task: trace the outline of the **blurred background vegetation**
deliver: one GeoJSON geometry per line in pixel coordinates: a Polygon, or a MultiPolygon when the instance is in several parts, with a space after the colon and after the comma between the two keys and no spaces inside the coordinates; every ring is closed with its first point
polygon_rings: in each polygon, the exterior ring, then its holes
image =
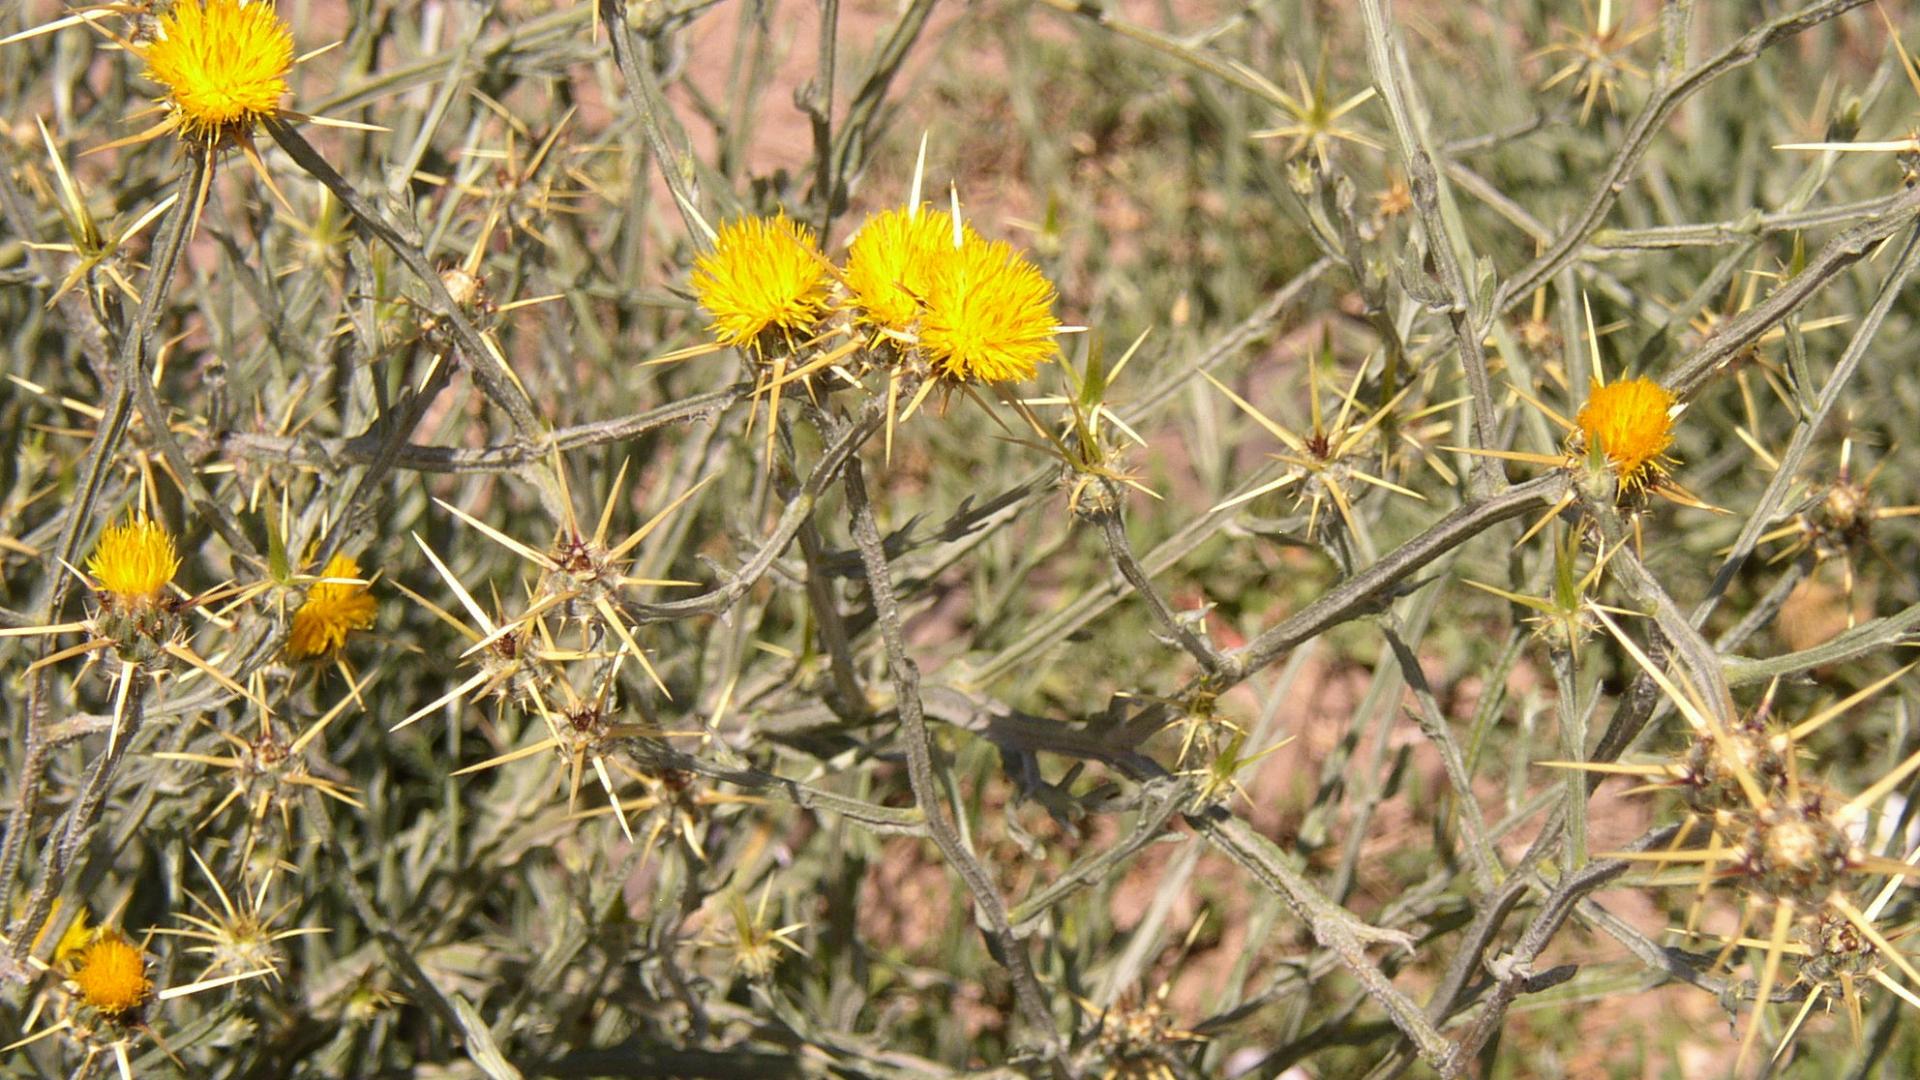
{"type": "MultiPolygon", "coordinates": [[[[1707,642],[1743,716],[1779,674],[1770,713],[1796,722],[1898,670],[1918,603],[1914,346],[1912,154],[1776,149],[1782,143],[1910,139],[1920,104],[1890,27],[1917,41],[1907,3],[1396,2],[1372,31],[1360,6],[1302,0],[1087,3],[668,0],[623,4],[281,0],[300,53],[286,108],[380,129],[301,125],[307,141],[438,275],[431,285],[281,141],[252,140],[285,205],[229,147],[163,304],[145,310],[150,242],[189,156],[174,139],[85,153],[138,131],[156,90],[117,42],[149,31],[143,3],[0,47],[0,335],[0,622],[19,630],[89,617],[57,557],[146,499],[179,540],[184,591],[247,588],[189,613],[182,634],[224,682],[176,662],[117,767],[104,771],[117,683],[112,662],[34,661],[85,636],[2,638],[9,960],[0,963],[0,1043],[67,1025],[0,1058],[9,1076],[665,1075],[1499,1076],[1911,1075],[1920,1059],[1902,963],[1868,947],[1856,1025],[1834,975],[1764,942],[1772,915],[1727,890],[1606,854],[1672,844],[1682,802],[1612,779],[1574,810],[1557,759],[1677,761],[1690,729],[1619,641],[1589,616],[1568,648],[1501,594],[1548,596],[1559,567],[1593,565],[1576,506],[1518,545],[1552,499],[1480,519],[1464,351],[1485,351],[1498,447],[1559,456],[1565,435],[1534,402],[1572,418],[1599,362],[1682,390],[1672,478],[1711,510],[1654,499],[1624,507],[1635,560],[1707,642]],[[709,338],[686,275],[701,246],[661,172],[669,148],[708,222],[781,209],[818,227],[833,258],[865,215],[907,200],[923,138],[927,197],[1024,250],[1056,285],[1065,361],[1019,391],[1043,417],[1147,335],[1098,401],[1140,438],[1107,431],[1115,467],[1155,494],[1094,482],[1092,506],[1009,407],[958,393],[858,446],[900,609],[876,604],[831,452],[835,417],[878,398],[791,390],[771,463],[747,365],[729,352],[648,365],[709,338]],[[633,577],[690,584],[622,587],[615,599],[659,679],[628,663],[576,693],[606,695],[605,763],[541,752],[462,774],[548,734],[524,700],[477,700],[469,628],[525,609],[543,571],[473,522],[546,553],[571,508],[586,532],[606,509],[616,539],[671,509],[634,550],[633,577]],[[1012,967],[973,886],[920,824],[883,630],[893,628],[918,666],[942,793],[1025,954],[1012,967]],[[54,945],[80,911],[139,942],[157,988],[252,974],[108,1019],[78,1003],[54,945]],[[1285,473],[1282,442],[1200,372],[1292,432],[1375,423],[1350,462],[1418,496],[1347,480],[1352,507],[1280,493],[1219,505],[1285,473]],[[326,663],[285,656],[286,625],[332,553],[356,557],[378,617],[326,663]],[[97,497],[79,498],[123,340],[154,317],[145,368],[172,439],[142,413],[110,448],[97,497]],[[1475,524],[1415,564],[1393,560],[1452,512],[1475,524]],[[447,297],[497,345],[509,382],[452,329],[447,297]],[[1407,135],[1437,168],[1431,205],[1415,200],[1407,135]],[[94,775],[106,777],[97,827],[66,835],[94,775]],[[1298,641],[1260,649],[1261,631],[1327,609],[1298,641]],[[1228,679],[1202,661],[1253,642],[1254,665],[1228,679]],[[1044,996],[1045,1025],[1022,1015],[1020,966],[1044,996]],[[1207,642],[1184,649],[1150,604],[1207,642]]],[[[1919,746],[1910,680],[1883,688],[1796,746],[1798,775],[1848,797],[1892,776],[1855,839],[1882,859],[1908,856],[1915,826],[1896,767],[1919,746]]],[[[1581,589],[1664,664],[1647,591],[1609,575],[1581,589]]],[[[0,35],[47,27],[69,9],[32,0],[0,9],[0,35]]],[[[1873,916],[1894,948],[1920,912],[1897,892],[1873,916]]],[[[1514,481],[1579,471],[1502,461],[1514,481]]],[[[1888,877],[1859,867],[1860,908],[1888,877]]]]}

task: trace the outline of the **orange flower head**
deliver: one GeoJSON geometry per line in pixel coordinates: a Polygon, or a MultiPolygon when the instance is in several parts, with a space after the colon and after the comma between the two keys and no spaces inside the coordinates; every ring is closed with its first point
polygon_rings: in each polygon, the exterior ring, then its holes
{"type": "Polygon", "coordinates": [[[82,951],[73,978],[81,1000],[102,1014],[117,1018],[141,1006],[151,995],[154,986],[145,974],[145,959],[141,950],[116,931],[105,932],[82,951]]]}
{"type": "Polygon", "coordinates": [[[1666,451],[1672,446],[1673,408],[1676,400],[1671,392],[1651,379],[1640,377],[1591,386],[1588,400],[1576,416],[1576,425],[1587,449],[1600,451],[1618,476],[1622,489],[1639,490],[1665,473],[1666,451]]]}

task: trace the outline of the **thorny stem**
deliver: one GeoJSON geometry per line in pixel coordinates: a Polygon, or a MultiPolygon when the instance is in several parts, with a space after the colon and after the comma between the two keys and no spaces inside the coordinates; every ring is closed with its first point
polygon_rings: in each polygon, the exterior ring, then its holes
{"type": "Polygon", "coordinates": [[[506,413],[522,441],[537,441],[543,428],[526,396],[507,376],[504,357],[491,348],[461,306],[453,299],[441,277],[418,248],[284,120],[272,119],[262,124],[272,138],[296,164],[320,182],[368,231],[381,240],[422,283],[435,315],[448,321],[467,363],[468,371],[490,400],[506,413]]]}
{"type": "Polygon", "coordinates": [[[1470,771],[1416,655],[1403,638],[1394,618],[1383,619],[1383,633],[1400,666],[1403,678],[1414,695],[1417,707],[1414,717],[1422,732],[1436,746],[1459,807],[1476,888],[1483,894],[1490,893],[1501,876],[1501,868],[1488,836],[1486,823],[1471,781],[1470,771]]]}
{"type": "Polygon", "coordinates": [[[323,567],[354,531],[365,528],[367,524],[361,515],[373,493],[378,491],[393,467],[401,447],[407,444],[411,434],[425,418],[427,412],[451,378],[452,366],[436,355],[431,362],[430,377],[423,385],[408,388],[400,407],[387,409],[375,422],[386,429],[368,466],[328,515],[331,524],[313,549],[313,560],[323,567]]]}
{"type": "Polygon", "coordinates": [[[1168,778],[1143,785],[1143,805],[1128,835],[1106,848],[1070,865],[1047,887],[1029,896],[1009,913],[1009,922],[1018,931],[1025,930],[1066,898],[1088,887],[1110,880],[1117,869],[1144,847],[1165,835],[1167,824],[1192,799],[1192,784],[1182,779],[1168,778]]]}
{"type": "MultiPolygon", "coordinates": [[[[644,411],[557,429],[537,443],[508,442],[475,449],[403,444],[392,453],[392,468],[421,472],[452,474],[486,474],[511,472],[545,459],[552,454],[628,440],[669,426],[710,420],[752,394],[751,383],[690,396],[644,411]]],[[[343,438],[296,437],[243,432],[226,433],[218,445],[221,454],[274,463],[336,469],[348,465],[373,463],[379,459],[387,441],[373,433],[343,438]]]]}
{"type": "Polygon", "coordinates": [[[816,625],[817,637],[827,656],[828,668],[839,707],[855,715],[867,712],[866,700],[854,671],[853,656],[845,622],[839,610],[831,584],[823,566],[823,542],[817,527],[810,518],[803,523],[797,535],[806,567],[805,590],[816,625]]]}
{"type": "MultiPolygon", "coordinates": [[[[1732,650],[1737,649],[1756,633],[1773,622],[1795,590],[1811,571],[1814,562],[1810,553],[1804,553],[1783,571],[1769,589],[1737,623],[1719,635],[1714,641],[1714,648],[1724,656],[1732,650]]],[[[1732,686],[1739,681],[1729,667],[1729,682],[1732,686]]]]}
{"type": "MultiPolygon", "coordinates": [[[[1613,714],[1589,758],[1592,762],[1610,762],[1621,756],[1639,735],[1655,710],[1664,699],[1653,680],[1643,672],[1637,675],[1618,699],[1613,714]]],[[[1664,636],[1656,626],[1649,631],[1646,651],[1653,662],[1664,664],[1670,649],[1664,636]]],[[[1596,790],[1605,777],[1601,773],[1589,777],[1589,791],[1596,790]]]]}
{"type": "Polygon", "coordinates": [[[1692,613],[1692,623],[1699,626],[1708,617],[1772,520],[1791,487],[1800,480],[1800,466],[1815,437],[1839,400],[1842,391],[1856,373],[1866,353],[1920,259],[1920,227],[1911,232],[1895,264],[1888,272],[1874,303],[1861,320],[1823,389],[1812,412],[1802,418],[1780,458],[1777,469],[1754,509],[1750,513],[1730,553],[1715,576],[1705,598],[1692,613]]]}
{"type": "Polygon", "coordinates": [[[718,766],[693,756],[650,749],[647,753],[630,755],[644,768],[652,768],[664,761],[671,767],[752,790],[775,792],[803,809],[837,814],[873,832],[889,834],[924,836],[929,834],[924,813],[918,807],[903,809],[869,803],[756,769],[718,766]]]}
{"type": "Polygon", "coordinates": [[[1711,377],[1773,327],[1798,310],[1833,278],[1878,248],[1880,244],[1914,221],[1916,213],[1920,213],[1920,186],[1904,192],[1880,212],[1828,240],[1802,271],[1783,283],[1761,302],[1722,325],[1700,348],[1674,365],[1661,381],[1679,397],[1690,397],[1711,377]]]}
{"type": "MultiPolygon", "coordinates": [[[[984,686],[1030,662],[1036,651],[1068,640],[1081,629],[1125,599],[1132,584],[1118,570],[1095,582],[1062,608],[1035,621],[1026,631],[984,662],[970,676],[970,682],[984,686]]],[[[1236,517],[1232,509],[1206,512],[1186,523],[1139,558],[1141,568],[1148,578],[1173,566],[1223,529],[1236,517]]],[[[992,508],[992,522],[1017,516],[1030,497],[1026,495],[992,508]]],[[[1264,468],[1244,485],[1248,490],[1279,472],[1277,467],[1270,472],[1264,468]]],[[[986,528],[955,530],[973,544],[986,528]]],[[[1037,490],[1054,491],[1050,477],[1042,480],[1037,490]]],[[[1296,519],[1304,525],[1304,513],[1296,519]]]]}
{"type": "Polygon", "coordinates": [[[1438,1068],[1454,1054],[1454,1047],[1410,999],[1394,985],[1364,951],[1369,944],[1388,944],[1411,951],[1414,939],[1404,933],[1369,926],[1325,896],[1289,865],[1285,854],[1244,822],[1231,816],[1200,813],[1187,816],[1187,822],[1287,904],[1323,946],[1333,950],[1371,998],[1384,1009],[1395,1025],[1414,1043],[1423,1059],[1438,1068]]]}
{"type": "Polygon", "coordinates": [[[788,501],[775,527],[751,557],[720,586],[696,597],[660,604],[631,604],[637,623],[667,621],[698,614],[718,614],[728,610],[761,579],[781,553],[793,542],[803,525],[810,521],[816,501],[846,466],[853,464],[858,449],[880,428],[885,418],[884,397],[870,397],[860,416],[830,433],[826,447],[801,487],[788,501]]]}
{"type": "Polygon", "coordinates": [[[1712,247],[1785,232],[1794,232],[1838,225],[1851,225],[1865,218],[1876,218],[1893,209],[1901,200],[1901,193],[1895,193],[1852,202],[1806,209],[1791,209],[1768,213],[1753,211],[1737,219],[1727,221],[1630,229],[1599,229],[1589,238],[1588,246],[1600,250],[1653,250],[1692,247],[1712,247]]]}
{"type": "MultiPolygon", "coordinates": [[[[1198,375],[1257,343],[1273,331],[1277,319],[1337,262],[1330,256],[1322,256],[1190,361],[1174,366],[1174,370],[1119,413],[1131,425],[1159,411],[1198,375]]],[[[1110,579],[1091,588],[1062,610],[1037,622],[1030,630],[979,666],[974,679],[984,685],[1027,660],[1044,644],[1062,642],[1124,597],[1124,579],[1110,579]]],[[[951,548],[954,559],[992,534],[984,518],[991,514],[996,521],[1013,520],[1033,502],[1052,495],[1058,466],[1046,466],[1032,472],[1010,488],[1004,497],[951,519],[941,533],[954,533],[965,538],[951,548]]],[[[1236,517],[1227,510],[1196,518],[1146,554],[1142,562],[1149,573],[1180,558],[1236,517]]]]}
{"type": "Polygon", "coordinates": [[[1719,655],[1707,642],[1631,548],[1630,527],[1616,507],[1581,493],[1579,502],[1583,514],[1596,525],[1608,548],[1615,551],[1608,571],[1637,601],[1652,608],[1651,615],[1663,635],[1671,642],[1690,673],[1693,687],[1701,696],[1704,707],[1715,712],[1723,724],[1732,720],[1733,706],[1719,655]]]}
{"type": "Polygon", "coordinates": [[[1438,985],[1429,999],[1425,1014],[1435,1023],[1441,1023],[1453,1015],[1457,1006],[1466,996],[1470,984],[1480,965],[1480,959],[1520,900],[1527,894],[1531,883],[1525,875],[1514,875],[1503,882],[1497,891],[1487,891],[1479,897],[1474,919],[1462,932],[1460,943],[1438,985]]]}
{"type": "Polygon", "coordinates": [[[144,719],[146,696],[151,684],[147,673],[136,668],[122,677],[128,678],[121,726],[110,752],[98,757],[77,800],[69,810],[63,824],[48,836],[40,875],[20,917],[12,924],[9,935],[13,962],[24,961],[34,945],[37,929],[45,923],[74,857],[99,818],[111,790],[113,779],[144,719]]]}
{"type": "Polygon", "coordinates": [[[894,684],[910,783],[936,846],[966,884],[975,901],[976,913],[984,920],[995,955],[1009,973],[1022,1016],[1032,1033],[1042,1039],[1050,1058],[1058,1054],[1058,1035],[1023,941],[1014,932],[996,885],[956,832],[942,786],[935,774],[932,744],[921,702],[918,667],[907,651],[889,563],[871,508],[858,457],[847,460],[842,480],[852,521],[852,534],[861,554],[876,621],[880,628],[894,684]]]}
{"type": "MultiPolygon", "coordinates": [[[[1203,1022],[1196,1030],[1225,1024],[1260,1007],[1301,992],[1339,964],[1338,957],[1324,952],[1275,976],[1268,988],[1252,996],[1236,1008],[1203,1022]]],[[[1384,907],[1374,925],[1386,928],[1401,927],[1430,916],[1439,897],[1450,888],[1455,876],[1445,867],[1436,864],[1426,880],[1405,891],[1384,907]]],[[[1520,876],[1511,876],[1501,885],[1499,893],[1484,900],[1473,924],[1464,932],[1467,943],[1463,948],[1483,949],[1511,908],[1511,904],[1525,894],[1528,882],[1520,876]]],[[[1523,823],[1530,822],[1548,802],[1558,797],[1555,792],[1543,791],[1520,805],[1490,829],[1489,839],[1497,840],[1509,835],[1523,823]]],[[[1478,952],[1464,962],[1464,973],[1448,972],[1447,981],[1464,987],[1478,963],[1478,952]]],[[[1427,1015],[1437,1022],[1449,1014],[1430,1006],[1427,1015]]],[[[1463,960],[1460,953],[1455,954],[1456,966],[1463,960]]]]}
{"type": "MultiPolygon", "coordinates": [[[[1573,914],[1579,900],[1626,872],[1633,865],[1623,858],[1597,861],[1563,878],[1541,907],[1512,951],[1487,964],[1496,981],[1493,993],[1474,1024],[1457,1042],[1450,1057],[1439,1066],[1443,1078],[1464,1076],[1475,1056],[1503,1021],[1508,1008],[1519,994],[1536,989],[1533,964],[1559,931],[1562,924],[1573,914]]],[[[1666,826],[1652,830],[1627,846],[1627,851],[1645,851],[1669,839],[1678,826],[1666,826]]]]}
{"type": "MultiPolygon", "coordinates": [[[[810,518],[803,522],[797,534],[805,570],[804,588],[820,644],[826,654],[836,707],[851,716],[863,716],[870,711],[866,696],[855,673],[853,652],[846,626],[827,569],[824,543],[817,525],[810,518]]],[[[793,493],[791,479],[784,471],[775,478],[781,499],[790,499],[793,493]]],[[[809,406],[807,411],[817,427],[823,430],[828,426],[817,409],[809,406]]],[[[782,432],[785,444],[791,449],[791,437],[782,420],[782,432]]]]}
{"type": "MultiPolygon", "coordinates": [[[[151,266],[139,308],[119,341],[114,368],[116,378],[80,471],[82,478],[68,505],[53,567],[76,565],[81,532],[90,521],[131,417],[135,385],[145,385],[145,346],[157,329],[180,255],[185,250],[193,199],[210,164],[204,155],[190,153],[176,189],[176,200],[160,228],[149,256],[151,266]]],[[[38,789],[50,747],[42,731],[47,709],[46,688],[49,669],[42,667],[31,677],[25,713],[23,765],[14,804],[9,813],[4,842],[0,842],[0,909],[11,894],[28,833],[32,830],[38,789]]],[[[73,583],[73,576],[55,568],[43,617],[46,623],[54,622],[73,583]]],[[[51,653],[54,639],[44,639],[39,652],[42,658],[51,653]]]]}
{"type": "Polygon", "coordinates": [[[835,207],[835,184],[833,168],[832,119],[839,19],[839,0],[821,0],[818,65],[813,82],[798,93],[796,99],[809,118],[813,140],[813,152],[817,165],[811,199],[816,205],[815,234],[823,245],[828,243],[835,207]]]}
{"type": "MultiPolygon", "coordinates": [[[[1398,658],[1382,655],[1375,659],[1366,691],[1352,711],[1337,750],[1327,756],[1321,768],[1318,791],[1339,794],[1338,800],[1317,800],[1302,828],[1312,827],[1314,840],[1326,835],[1337,813],[1335,802],[1349,804],[1341,822],[1340,857],[1325,881],[1326,895],[1342,905],[1351,896],[1360,872],[1362,856],[1377,814],[1390,795],[1401,749],[1391,735],[1400,718],[1397,706],[1407,689],[1398,658]],[[1363,744],[1368,748],[1363,759],[1358,752],[1363,744]]],[[[1423,636],[1443,590],[1417,587],[1407,604],[1409,619],[1404,632],[1418,642],[1423,636]]],[[[1382,627],[1390,626],[1397,614],[1389,603],[1377,617],[1382,627]]]]}
{"type": "Polygon", "coordinates": [[[876,128],[886,116],[887,93],[901,70],[912,47],[924,30],[937,0],[911,0],[898,17],[891,30],[875,49],[868,73],[853,97],[834,140],[832,178],[833,188],[828,194],[827,205],[834,206],[845,198],[844,188],[850,178],[859,175],[866,165],[866,155],[876,128]]]}
{"type": "Polygon", "coordinates": [[[194,508],[220,535],[234,553],[257,564],[261,561],[260,553],[226,507],[214,499],[208,490],[199,470],[188,460],[173,433],[166,410],[160,405],[150,381],[142,370],[130,369],[122,372],[119,378],[133,388],[134,404],[146,426],[147,435],[157,447],[184,489],[183,493],[194,508]]]}
{"type": "MultiPolygon", "coordinates": [[[[1582,924],[1611,936],[1639,958],[1647,970],[1699,988],[1720,998],[1739,992],[1730,982],[1711,977],[1689,962],[1684,950],[1660,945],[1600,905],[1589,896],[1576,901],[1574,915],[1582,924]]],[[[1804,984],[1798,987],[1776,987],[1768,1001],[1778,1003],[1802,1000],[1809,989],[1804,984]]],[[[1535,887],[1546,892],[1549,886],[1536,876],[1535,887]]],[[[1750,989],[1746,996],[1753,997],[1750,989]]]]}
{"type": "MultiPolygon", "coordinates": [[[[1405,344],[1389,307],[1388,279],[1369,270],[1367,241],[1375,239],[1379,230],[1363,228],[1354,213],[1354,185],[1335,163],[1330,174],[1322,172],[1316,159],[1309,157],[1317,203],[1304,199],[1308,229],[1326,256],[1342,261],[1360,293],[1364,316],[1380,340],[1385,354],[1379,381],[1379,400],[1392,400],[1397,390],[1405,356],[1405,344]]],[[[1389,417],[1382,425],[1394,423],[1389,417]]]]}
{"type": "Polygon", "coordinates": [[[1682,102],[1726,73],[1750,62],[1775,43],[1863,5],[1869,0],[1821,0],[1758,26],[1711,58],[1672,79],[1665,68],[1648,101],[1636,115],[1585,205],[1535,260],[1510,277],[1496,290],[1491,313],[1504,313],[1520,303],[1577,255],[1628,185],[1628,180],[1656,136],[1666,128],[1666,121],[1682,102]]]}
{"type": "Polygon", "coordinates": [[[652,76],[650,58],[641,47],[628,22],[626,5],[618,0],[592,0],[599,4],[601,24],[609,30],[615,60],[622,76],[632,114],[639,122],[650,150],[671,193],[693,244],[702,250],[710,245],[710,238],[699,212],[692,159],[682,142],[668,128],[671,114],[652,76]]]}
{"type": "Polygon", "coordinates": [[[1406,578],[1496,523],[1514,518],[1561,495],[1568,483],[1564,474],[1556,472],[1510,487],[1494,496],[1458,507],[1420,534],[1332,589],[1300,611],[1227,654],[1221,669],[1201,680],[1202,688],[1218,692],[1233,686],[1303,642],[1370,609],[1391,596],[1406,578]]]}
{"type": "MultiPolygon", "coordinates": [[[[193,199],[211,163],[202,154],[189,154],[176,193],[177,197],[150,252],[150,270],[138,310],[119,342],[114,364],[115,382],[82,468],[82,479],[65,519],[58,548],[58,560],[74,564],[82,530],[90,523],[93,509],[132,415],[134,390],[124,375],[135,371],[144,380],[147,371],[146,348],[158,327],[175,271],[188,239],[193,199]]],[[[70,575],[56,572],[47,615],[56,614],[72,583],[70,575]]]]}
{"type": "Polygon", "coordinates": [[[1723,662],[1729,686],[1749,685],[1779,677],[1790,677],[1813,669],[1847,662],[1903,642],[1920,627],[1920,604],[1914,604],[1893,615],[1864,622],[1820,645],[1770,658],[1756,659],[1728,656],[1723,662]]]}
{"type": "MultiPolygon", "coordinates": [[[[1582,761],[1586,756],[1588,710],[1579,705],[1580,687],[1572,649],[1556,646],[1550,651],[1549,664],[1555,688],[1555,704],[1563,760],[1582,761]]],[[[1587,828],[1588,774],[1569,768],[1563,778],[1566,795],[1563,832],[1566,840],[1564,848],[1565,870],[1572,873],[1587,862],[1587,828]]]]}

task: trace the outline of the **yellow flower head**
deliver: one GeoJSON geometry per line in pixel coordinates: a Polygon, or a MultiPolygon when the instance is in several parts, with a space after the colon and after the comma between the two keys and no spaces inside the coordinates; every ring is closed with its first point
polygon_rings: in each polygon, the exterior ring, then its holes
{"type": "Polygon", "coordinates": [[[796,335],[807,335],[827,306],[829,271],[810,230],[793,222],[782,212],[771,218],[745,217],[728,223],[719,230],[714,250],[698,258],[689,280],[702,307],[709,313],[715,338],[725,346],[758,348],[763,334],[776,329],[790,340],[796,335]]]}
{"type": "Polygon", "coordinates": [[[1039,364],[1057,356],[1055,336],[1059,329],[1052,315],[1053,287],[1035,266],[1008,244],[968,234],[960,246],[935,263],[928,285],[918,337],[923,352],[936,364],[942,377],[955,381],[1004,382],[1031,379],[1039,364]]]}
{"type": "Polygon", "coordinates": [[[170,125],[185,138],[210,147],[251,130],[258,123],[276,115],[288,88],[286,76],[293,62],[293,41],[289,28],[265,0],[179,0],[159,22],[159,36],[144,48],[148,77],[165,87],[170,125]]]}
{"type": "Polygon", "coordinates": [[[145,605],[157,600],[178,569],[180,561],[172,538],[165,527],[142,515],[129,517],[123,524],[106,527],[87,563],[87,569],[103,591],[122,604],[145,605]]]}
{"type": "MultiPolygon", "coordinates": [[[[367,585],[332,581],[321,581],[309,587],[304,601],[294,614],[286,650],[294,659],[311,659],[330,655],[343,647],[351,631],[368,629],[374,623],[377,607],[367,585]]],[[[323,578],[359,578],[362,571],[354,557],[336,553],[323,569],[323,578]]]]}
{"type": "Polygon", "coordinates": [[[118,932],[105,932],[81,953],[73,978],[83,1002],[103,1014],[118,1017],[144,1004],[152,993],[153,985],[145,973],[145,959],[141,951],[118,932]]]}
{"type": "Polygon", "coordinates": [[[1640,489],[1664,472],[1664,453],[1672,445],[1672,408],[1676,400],[1666,388],[1645,377],[1592,385],[1588,400],[1576,417],[1576,425],[1588,448],[1597,448],[1615,470],[1623,489],[1640,489]]]}
{"type": "Polygon", "coordinates": [[[944,211],[905,208],[880,212],[864,223],[849,249],[843,277],[862,321],[889,330],[908,332],[919,316],[936,264],[954,253],[953,218],[944,211]]]}

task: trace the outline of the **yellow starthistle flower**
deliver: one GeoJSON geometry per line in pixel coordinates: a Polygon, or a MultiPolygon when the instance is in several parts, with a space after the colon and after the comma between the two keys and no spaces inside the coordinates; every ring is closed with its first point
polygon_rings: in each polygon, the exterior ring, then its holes
{"type": "Polygon", "coordinates": [[[143,51],[148,77],[165,87],[163,106],[170,113],[165,124],[186,140],[211,148],[250,132],[259,123],[277,115],[288,88],[287,75],[294,61],[292,33],[269,2],[244,3],[240,0],[180,0],[159,20],[158,35],[143,51]]]}
{"type": "MultiPolygon", "coordinates": [[[[1607,499],[1636,514],[1643,494],[1656,494],[1679,505],[1723,513],[1671,481],[1667,451],[1673,444],[1673,425],[1685,407],[1672,392],[1651,379],[1640,377],[1607,380],[1591,309],[1583,300],[1591,377],[1586,402],[1571,420],[1535,397],[1525,386],[1513,385],[1514,392],[1567,434],[1561,454],[1547,454],[1486,448],[1451,448],[1465,453],[1537,464],[1561,470],[1575,481],[1522,535],[1522,545],[1581,498],[1607,499]]],[[[1637,515],[1634,528],[1636,549],[1640,543],[1637,515]]]]}
{"type": "MultiPolygon", "coordinates": [[[[335,580],[322,580],[309,587],[304,601],[294,614],[286,648],[289,655],[296,659],[310,659],[328,656],[343,648],[351,631],[369,629],[375,621],[377,605],[367,585],[335,580]]],[[[321,572],[324,579],[355,579],[361,577],[361,569],[354,557],[336,553],[321,572]]]]}
{"type": "Polygon", "coordinates": [[[715,337],[722,345],[759,350],[768,331],[777,331],[790,345],[797,337],[807,337],[828,303],[829,268],[817,247],[811,230],[790,220],[783,212],[771,217],[742,217],[720,227],[713,250],[697,259],[690,281],[701,306],[708,312],[715,337]]]}
{"type": "Polygon", "coordinates": [[[936,264],[954,253],[954,225],[952,217],[944,211],[904,208],[881,212],[864,223],[849,248],[843,276],[853,305],[862,321],[882,329],[909,333],[920,316],[936,264]]]}
{"type": "Polygon", "coordinates": [[[117,1018],[143,1005],[152,994],[153,984],[145,974],[145,959],[141,950],[116,931],[107,931],[82,952],[72,977],[80,999],[87,1005],[105,1015],[117,1018]]]}
{"type": "Polygon", "coordinates": [[[1030,379],[1041,363],[1053,360],[1058,351],[1055,335],[1060,329],[1052,316],[1053,286],[1033,264],[1008,244],[970,235],[932,267],[918,337],[921,348],[945,380],[997,383],[1030,379]]]}
{"type": "Polygon", "coordinates": [[[1676,400],[1670,391],[1651,379],[1642,377],[1592,385],[1587,402],[1577,414],[1575,423],[1585,449],[1600,451],[1615,471],[1622,489],[1641,490],[1665,473],[1665,453],[1672,444],[1672,409],[1676,400]]]}
{"type": "Polygon", "coordinates": [[[88,571],[117,607],[128,608],[148,607],[158,600],[178,569],[180,562],[173,539],[164,526],[141,514],[104,530],[87,564],[88,571]]]}

